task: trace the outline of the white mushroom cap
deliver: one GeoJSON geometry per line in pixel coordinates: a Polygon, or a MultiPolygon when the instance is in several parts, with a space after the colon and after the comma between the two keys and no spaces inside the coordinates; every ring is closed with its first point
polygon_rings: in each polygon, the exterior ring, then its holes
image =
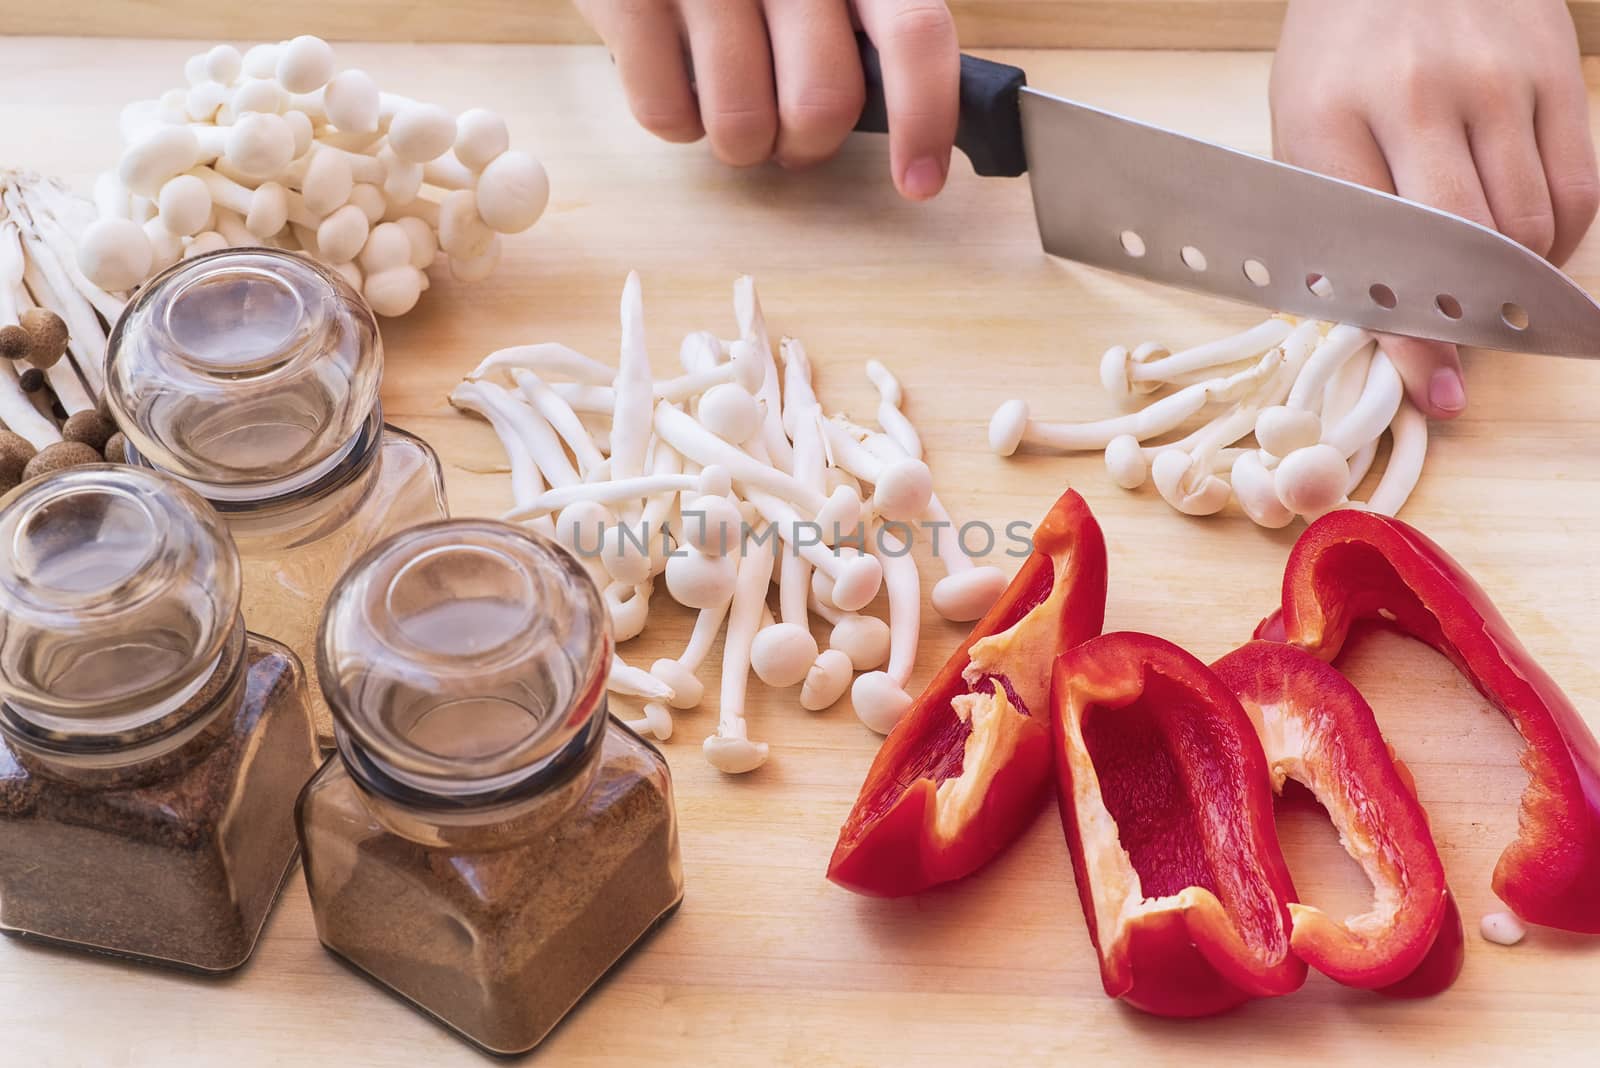
{"type": "Polygon", "coordinates": [[[1274,529],[1284,527],[1294,519],[1294,512],[1283,504],[1278,496],[1273,472],[1266,467],[1257,451],[1250,450],[1240,454],[1235,460],[1231,470],[1231,481],[1234,494],[1241,508],[1250,519],[1263,527],[1274,529]]]}
{"type": "Polygon", "coordinates": [[[648,702],[643,706],[641,719],[636,721],[628,721],[627,725],[633,729],[642,733],[647,733],[662,741],[669,740],[672,735],[674,726],[671,714],[665,705],[655,702],[648,702]]]}
{"type": "Polygon", "coordinates": [[[695,674],[679,660],[664,658],[654,661],[649,672],[673,691],[672,707],[680,709],[697,707],[703,699],[704,685],[695,674]]]}
{"type": "Polygon", "coordinates": [[[712,463],[702,468],[699,477],[700,494],[727,497],[733,491],[731,473],[724,465],[712,463]]]}
{"type": "Polygon", "coordinates": [[[193,129],[180,125],[161,125],[150,128],[140,140],[125,150],[118,163],[117,174],[125,188],[138,195],[154,199],[168,180],[191,170],[199,163],[201,152],[198,139],[193,129]]]}
{"type": "Polygon", "coordinates": [[[909,522],[919,519],[926,510],[933,491],[932,473],[925,462],[908,457],[885,464],[874,486],[873,505],[876,512],[888,519],[909,522]]]}
{"type": "Polygon", "coordinates": [[[422,219],[411,216],[407,216],[396,221],[408,238],[411,246],[411,265],[420,269],[425,270],[433,264],[438,252],[437,235],[422,219]]]}
{"type": "Polygon", "coordinates": [[[241,173],[252,178],[270,179],[279,176],[295,158],[295,139],[293,128],[281,115],[257,112],[240,116],[228,130],[224,142],[226,156],[230,164],[241,173]]]}
{"type": "Polygon", "coordinates": [[[335,63],[332,48],[322,39],[309,35],[301,35],[286,43],[277,57],[275,72],[278,81],[291,93],[310,93],[326,85],[333,76],[335,63]]]}
{"type": "Polygon", "coordinates": [[[945,619],[958,622],[974,621],[981,618],[996,601],[1009,583],[1009,578],[997,567],[983,566],[954,571],[937,581],[930,592],[930,601],[935,611],[945,619]]]}
{"type": "Polygon", "coordinates": [[[665,578],[668,591],[675,600],[689,608],[704,609],[723,605],[732,594],[737,570],[737,561],[735,555],[709,555],[691,550],[685,550],[674,553],[668,557],[665,568],[665,578]]]}
{"type": "Polygon", "coordinates": [[[328,82],[323,92],[323,103],[329,122],[341,131],[352,133],[370,133],[378,130],[380,119],[380,99],[378,87],[371,77],[363,70],[352,68],[339,73],[328,82]]]}
{"type": "Polygon", "coordinates": [[[413,252],[411,240],[405,229],[395,222],[385,222],[373,227],[360,253],[358,262],[363,270],[370,273],[380,272],[402,266],[414,266],[411,261],[413,252]]]}
{"type": "Polygon", "coordinates": [[[1307,410],[1280,405],[1265,408],[1258,414],[1255,426],[1256,439],[1261,448],[1273,456],[1284,457],[1296,450],[1314,445],[1320,440],[1322,431],[1321,422],[1317,414],[1307,410]]]}
{"type": "Polygon", "coordinates": [[[189,259],[219,251],[229,247],[229,243],[223,234],[216,231],[204,231],[193,236],[183,251],[183,259],[189,259]]]}
{"type": "Polygon", "coordinates": [[[246,51],[242,59],[241,72],[246,76],[256,78],[274,78],[281,44],[264,43],[253,46],[246,51]]]}
{"type": "Polygon", "coordinates": [[[683,532],[686,543],[699,553],[715,556],[724,555],[739,545],[742,520],[739,510],[726,495],[701,495],[684,505],[683,532]]]}
{"type": "Polygon", "coordinates": [[[1214,514],[1224,508],[1231,496],[1231,490],[1227,481],[1213,473],[1208,462],[1197,462],[1196,457],[1181,449],[1174,447],[1159,451],[1151,465],[1151,479],[1163,498],[1176,509],[1184,514],[1197,516],[1214,514]]]}
{"type": "Polygon", "coordinates": [[[1480,934],[1487,941],[1504,946],[1516,945],[1523,940],[1527,932],[1526,926],[1512,913],[1505,910],[1484,915],[1480,921],[1480,934]]]}
{"type": "Polygon", "coordinates": [[[1345,498],[1350,476],[1348,465],[1342,453],[1331,445],[1318,444],[1289,453],[1280,461],[1274,474],[1274,484],[1281,503],[1296,513],[1311,518],[1316,518],[1338,506],[1345,498]]]}
{"type": "Polygon", "coordinates": [[[186,59],[183,69],[186,81],[192,85],[199,84],[209,79],[209,75],[206,68],[207,60],[207,53],[198,53],[190,56],[186,59]]]}
{"type": "Polygon", "coordinates": [[[350,161],[342,152],[321,150],[315,153],[310,159],[300,185],[301,195],[307,210],[318,217],[326,216],[348,202],[355,184],[350,161]]]}
{"type": "Polygon", "coordinates": [[[840,618],[831,631],[829,639],[829,648],[846,656],[855,671],[870,671],[881,667],[889,658],[891,647],[891,627],[881,619],[870,615],[850,613],[840,618]]]}
{"type": "Polygon", "coordinates": [[[753,640],[750,656],[751,665],[756,674],[765,684],[777,688],[785,688],[803,683],[818,657],[818,646],[808,628],[797,622],[779,622],[760,630],[753,640]]]}
{"type": "Polygon", "coordinates": [[[861,524],[863,516],[863,505],[858,484],[852,482],[837,485],[831,491],[827,500],[814,518],[815,523],[821,531],[823,541],[830,544],[842,536],[848,536],[861,524]]]}
{"type": "Polygon", "coordinates": [[[190,120],[198,122],[211,122],[221,107],[230,99],[231,94],[225,86],[213,81],[204,81],[191,87],[185,96],[183,107],[186,115],[190,120]]]}
{"type": "Polygon", "coordinates": [[[549,186],[547,174],[540,163],[525,153],[505,150],[485,166],[479,178],[476,193],[478,210],[485,224],[499,233],[515,234],[530,228],[540,217],[548,202],[549,186]]]}
{"type": "Polygon", "coordinates": [[[1100,365],[1100,380],[1103,388],[1118,402],[1127,402],[1136,396],[1152,393],[1161,386],[1159,381],[1133,382],[1131,374],[1132,367],[1136,364],[1144,363],[1167,354],[1166,348],[1152,343],[1144,343],[1131,352],[1124,346],[1118,345],[1108,348],[1102,357],[1100,365]]]}
{"type": "Polygon", "coordinates": [[[833,603],[842,611],[853,612],[865,607],[877,594],[882,585],[883,568],[876,556],[855,553],[851,554],[840,554],[847,557],[835,579],[831,594],[833,603]]]}
{"type": "Polygon", "coordinates": [[[288,221],[289,202],[287,189],[278,182],[264,182],[254,191],[245,220],[245,226],[254,236],[262,238],[270,237],[282,231],[288,221]]]}
{"type": "Polygon", "coordinates": [[[1143,448],[1137,438],[1130,434],[1123,434],[1112,439],[1107,445],[1104,456],[1106,467],[1116,485],[1127,490],[1138,489],[1148,480],[1149,464],[1143,448]]]}
{"type": "Polygon", "coordinates": [[[560,510],[555,517],[555,535],[558,542],[578,556],[592,556],[600,546],[603,532],[618,521],[606,504],[591,500],[579,500],[560,510]]]}
{"type": "Polygon", "coordinates": [[[408,162],[421,163],[436,159],[450,149],[456,138],[457,130],[454,118],[440,106],[424,103],[409,103],[400,108],[391,122],[388,133],[389,145],[400,159],[408,162]]]}
{"type": "Polygon", "coordinates": [[[496,112],[481,108],[473,108],[462,113],[457,119],[457,134],[454,146],[455,157],[471,171],[480,171],[509,148],[509,134],[504,119],[496,112]]]}
{"type": "Polygon", "coordinates": [[[159,218],[168,231],[179,236],[188,236],[206,229],[212,210],[212,201],[204,182],[194,174],[184,174],[170,179],[162,186],[157,201],[159,218]]]}
{"type": "Polygon", "coordinates": [[[282,115],[290,129],[294,140],[294,159],[298,160],[308,152],[314,140],[314,131],[311,119],[303,111],[289,110],[282,115]]]}
{"type": "Polygon", "coordinates": [[[363,274],[357,264],[353,261],[348,261],[344,263],[328,265],[328,268],[345,280],[358,293],[363,292],[365,279],[363,274]]]}
{"type": "Polygon", "coordinates": [[[250,113],[262,113],[279,114],[287,109],[288,98],[282,87],[269,77],[246,78],[231,94],[226,106],[234,118],[250,113]]]}
{"type": "Polygon", "coordinates": [[[369,226],[378,224],[383,219],[387,209],[387,203],[380,187],[369,183],[357,183],[350,189],[349,204],[359,208],[367,220],[369,226]]]}
{"type": "Polygon", "coordinates": [[[340,263],[354,259],[365,245],[369,234],[369,222],[364,212],[357,205],[347,204],[331,214],[320,223],[316,232],[317,245],[322,259],[332,263],[340,263]]]}
{"type": "Polygon", "coordinates": [[[104,290],[116,292],[129,290],[144,282],[152,273],[154,253],[150,240],[140,225],[128,219],[109,217],[99,219],[89,225],[81,236],[78,249],[78,264],[85,277],[104,290]]]}
{"type": "Polygon", "coordinates": [[[395,317],[403,315],[415,306],[427,284],[426,278],[420,271],[407,264],[367,275],[362,293],[375,314],[386,317],[395,317]]]}
{"type": "Polygon", "coordinates": [[[913,705],[913,698],[884,671],[873,671],[859,676],[852,685],[851,696],[856,715],[864,724],[877,733],[887,735],[913,705]]]}
{"type": "Polygon", "coordinates": [[[755,397],[738,384],[728,382],[713,386],[701,396],[698,411],[698,419],[705,428],[724,440],[736,445],[748,442],[762,429],[764,417],[761,406],[755,397]]]}
{"type": "Polygon", "coordinates": [[[703,750],[707,762],[720,771],[730,774],[743,774],[757,769],[767,761],[769,749],[767,743],[754,743],[745,738],[727,738],[714,734],[705,740],[703,750]]]}
{"type": "Polygon", "coordinates": [[[210,80],[225,86],[230,84],[238,78],[242,69],[242,57],[237,49],[227,44],[218,44],[205,54],[204,67],[206,75],[210,80]]]}
{"type": "Polygon", "coordinates": [[[1029,420],[1029,408],[1025,401],[1018,398],[1005,402],[996,410],[989,425],[988,438],[992,451],[1001,456],[1009,456],[1015,453],[1021,442],[1029,420]]]}
{"type": "Polygon", "coordinates": [[[183,255],[185,250],[182,238],[168,230],[158,218],[151,218],[142,227],[149,242],[152,252],[152,272],[158,272],[179,261],[183,255]]]}
{"type": "Polygon", "coordinates": [[[800,697],[801,706],[810,711],[818,711],[830,707],[840,699],[849,687],[853,676],[850,660],[843,652],[833,649],[820,652],[803,681],[800,697]]]}
{"type": "Polygon", "coordinates": [[[631,585],[641,584],[650,577],[652,566],[650,555],[637,530],[621,522],[606,529],[602,537],[601,564],[614,580],[631,585]]]}

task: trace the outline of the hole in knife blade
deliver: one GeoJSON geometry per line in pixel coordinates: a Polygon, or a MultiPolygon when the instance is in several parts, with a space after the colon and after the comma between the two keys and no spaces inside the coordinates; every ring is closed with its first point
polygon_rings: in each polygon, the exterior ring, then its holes
{"type": "Polygon", "coordinates": [[[1244,260],[1243,267],[1243,272],[1246,278],[1255,286],[1264,288],[1270,284],[1271,280],[1270,272],[1263,262],[1253,258],[1244,260]]]}
{"type": "Polygon", "coordinates": [[[1502,305],[1501,316],[1506,325],[1514,330],[1521,331],[1527,329],[1529,322],[1528,312],[1521,306],[1513,302],[1508,302],[1502,305]]]}
{"type": "Polygon", "coordinates": [[[1380,283],[1372,285],[1369,289],[1369,296],[1376,305],[1390,311],[1397,306],[1397,297],[1393,290],[1386,285],[1380,283]]]}
{"type": "Polygon", "coordinates": [[[1184,264],[1192,270],[1199,272],[1205,271],[1207,267],[1207,261],[1203,252],[1195,246],[1184,246],[1181,250],[1180,255],[1184,264]]]}
{"type": "Polygon", "coordinates": [[[1450,294],[1439,294],[1434,301],[1438,311],[1447,318],[1454,320],[1458,320],[1462,317],[1463,311],[1459,301],[1450,294]]]}
{"type": "Polygon", "coordinates": [[[1143,257],[1146,252],[1146,247],[1141,235],[1131,230],[1123,230],[1120,235],[1120,240],[1123,248],[1129,255],[1135,258],[1143,257]]]}
{"type": "Polygon", "coordinates": [[[1305,284],[1308,291],[1319,298],[1330,299],[1334,296],[1334,287],[1330,280],[1318,273],[1309,273],[1305,279],[1305,284]]]}

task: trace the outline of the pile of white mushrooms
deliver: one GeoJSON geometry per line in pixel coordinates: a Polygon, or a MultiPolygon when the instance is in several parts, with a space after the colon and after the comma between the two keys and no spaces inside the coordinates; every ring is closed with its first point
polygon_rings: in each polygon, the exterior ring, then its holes
{"type": "Polygon", "coordinates": [[[1023,446],[1058,452],[1104,450],[1107,468],[1117,485],[1132,490],[1152,481],[1161,497],[1183,514],[1208,515],[1221,511],[1233,499],[1251,520],[1265,527],[1284,527],[1298,515],[1310,520],[1338,507],[1359,507],[1393,516],[1405,505],[1419,478],[1428,447],[1427,419],[1405,398],[1400,375],[1373,336],[1358,328],[1275,316],[1242,333],[1175,353],[1155,343],[1108,349],[1099,367],[1102,385],[1122,406],[1144,405],[1120,416],[1083,424],[1050,423],[1032,419],[1026,402],[1012,399],[999,407],[988,426],[991,449],[1007,457],[1023,446]],[[1366,502],[1351,499],[1369,472],[1386,429],[1393,439],[1387,466],[1366,502]],[[1210,420],[1195,428],[1196,417],[1210,420]]]}
{"type": "Polygon", "coordinates": [[[116,168],[97,179],[94,194],[100,218],[84,235],[79,261],[83,274],[105,290],[128,291],[179,259],[234,246],[268,246],[304,252],[339,271],[381,316],[398,316],[410,310],[429,283],[425,272],[442,250],[456,279],[469,282],[484,279],[499,261],[500,235],[524,232],[541,216],[548,198],[548,181],[538,160],[509,148],[507,125],[495,112],[476,108],[455,116],[437,106],[381,91],[370,76],[357,68],[336,72],[333,49],[318,37],[303,36],[241,52],[225,43],[191,57],[185,65],[186,86],[126,106],[118,123],[125,148],[116,168]]]}
{"type": "Polygon", "coordinates": [[[824,414],[813,387],[812,365],[801,343],[790,337],[772,345],[751,278],[740,278],[733,289],[738,338],[692,332],[680,346],[681,375],[655,378],[646,348],[640,282],[630,274],[622,293],[620,358],[616,368],[552,342],[491,353],[451,394],[451,404],[488,420],[507,454],[515,507],[506,517],[526,522],[571,548],[601,586],[619,645],[643,632],[659,577],[670,597],[698,613],[684,651],[643,669],[615,659],[609,685],[614,693],[645,702],[632,727],[666,740],[674,729],[671,711],[699,706],[705,689],[698,675],[719,632],[726,631],[720,674],[719,721],[703,750],[710,764],[727,773],[749,772],[766,762],[768,745],[751,740],[744,712],[749,673],[773,688],[797,687],[803,709],[828,709],[850,689],[856,714],[871,729],[886,734],[913,702],[906,689],[918,649],[922,602],[919,569],[907,542],[918,526],[931,532],[936,560],[947,572],[932,589],[932,607],[947,620],[975,621],[993,604],[1008,582],[1004,572],[970,558],[934,488],[917,432],[902,410],[901,385],[883,365],[869,360],[865,370],[880,397],[874,428],[824,414]],[[864,610],[886,589],[888,622],[864,610]],[[825,647],[812,635],[813,616],[829,627],[825,647]],[[776,613],[767,603],[776,584],[776,613]]]}
{"type": "Polygon", "coordinates": [[[93,206],[70,193],[60,182],[25,173],[0,171],[0,493],[35,475],[78,464],[122,459],[121,440],[110,421],[97,411],[108,326],[120,312],[123,300],[90,282],[79,272],[74,255],[76,238],[93,218],[93,206]]]}

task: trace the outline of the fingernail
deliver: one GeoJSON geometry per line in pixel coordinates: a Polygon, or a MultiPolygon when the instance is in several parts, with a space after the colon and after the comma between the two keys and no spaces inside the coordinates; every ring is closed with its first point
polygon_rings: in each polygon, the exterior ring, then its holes
{"type": "Polygon", "coordinates": [[[902,179],[902,187],[908,197],[919,200],[930,198],[938,193],[943,183],[944,176],[937,160],[931,157],[923,157],[913,161],[906,169],[902,179]]]}
{"type": "Polygon", "coordinates": [[[1428,396],[1431,404],[1440,411],[1454,413],[1464,409],[1466,405],[1466,397],[1463,380],[1459,372],[1452,368],[1440,368],[1434,372],[1430,380],[1428,396]]]}

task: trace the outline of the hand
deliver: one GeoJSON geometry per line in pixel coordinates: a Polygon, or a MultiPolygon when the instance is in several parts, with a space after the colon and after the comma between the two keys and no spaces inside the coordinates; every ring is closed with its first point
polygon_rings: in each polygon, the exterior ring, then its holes
{"type": "MultiPolygon", "coordinates": [[[[1596,214],[1600,188],[1588,119],[1588,102],[1573,25],[1565,3],[1551,0],[1291,0],[1271,78],[1274,149],[1279,158],[1297,165],[1398,194],[1493,227],[1560,265],[1571,254],[1596,214]]],[[[1431,417],[1458,415],[1467,402],[1454,345],[1396,337],[1385,342],[1415,404],[1431,417]]]]}
{"type": "Polygon", "coordinates": [[[865,92],[852,19],[856,18],[880,51],[887,102],[892,175],[901,194],[916,201],[934,196],[944,185],[957,123],[959,56],[954,24],[943,0],[579,0],[579,7],[611,50],[633,113],[643,127],[669,141],[688,142],[706,136],[719,160],[743,167],[774,159],[784,167],[805,167],[833,156],[860,116],[865,92]]]}

